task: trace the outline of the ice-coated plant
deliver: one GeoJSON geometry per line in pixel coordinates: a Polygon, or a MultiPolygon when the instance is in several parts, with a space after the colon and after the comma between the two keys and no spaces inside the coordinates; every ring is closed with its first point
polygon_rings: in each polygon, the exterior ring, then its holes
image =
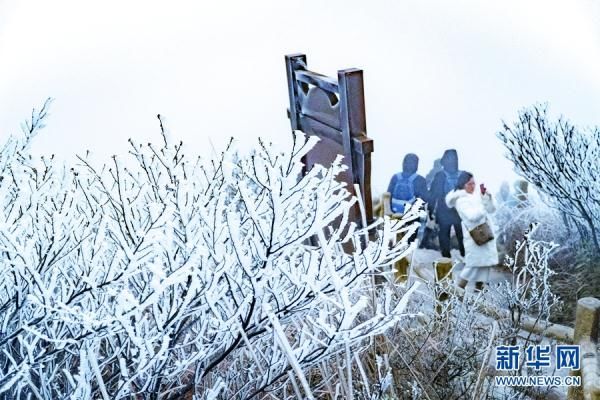
{"type": "Polygon", "coordinates": [[[548,265],[551,255],[559,247],[556,243],[533,239],[540,224],[534,223],[525,234],[522,240],[516,242],[516,249],[514,255],[506,256],[504,263],[509,269],[511,273],[510,280],[503,281],[496,286],[497,293],[493,300],[502,308],[509,310],[510,322],[510,329],[515,336],[521,328],[522,318],[526,316],[535,316],[537,321],[547,323],[551,313],[560,303],[558,296],[552,291],[551,278],[555,273],[548,265]]]}
{"type": "Polygon", "coordinates": [[[25,125],[24,135],[10,138],[0,154],[0,398],[75,399],[182,399],[254,398],[282,381],[291,380],[302,397],[312,398],[311,387],[303,371],[341,352],[348,352],[372,336],[383,332],[402,318],[410,289],[399,295],[383,286],[374,293],[372,275],[404,256],[413,248],[406,239],[395,241],[399,233],[411,238],[419,210],[410,211],[402,221],[379,220],[363,230],[348,221],[348,212],[357,202],[336,178],[344,168],[340,157],[330,167],[316,166],[303,176],[301,159],[316,142],[296,133],[290,151],[280,152],[263,142],[249,155],[240,154],[230,145],[216,161],[194,158],[162,128],[162,145],[133,143],[128,157],[115,156],[109,165],[96,166],[85,156],[69,167],[47,158],[37,160],[28,153],[28,144],[45,122],[46,106],[25,125]]]}
{"type": "Polygon", "coordinates": [[[502,131],[497,134],[507,149],[507,158],[513,162],[517,173],[536,186],[538,190],[550,198],[553,205],[579,228],[583,238],[587,238],[600,253],[599,229],[600,225],[600,165],[597,161],[600,157],[600,129],[596,127],[592,129],[581,129],[563,118],[552,120],[548,115],[546,105],[535,105],[521,111],[518,116],[518,120],[511,125],[504,123],[502,131]]]}

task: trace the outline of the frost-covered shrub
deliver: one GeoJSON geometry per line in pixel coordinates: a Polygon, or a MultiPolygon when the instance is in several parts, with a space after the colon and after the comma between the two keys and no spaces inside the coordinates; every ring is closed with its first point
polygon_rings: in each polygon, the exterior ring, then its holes
{"type": "Polygon", "coordinates": [[[501,308],[509,311],[510,317],[506,326],[511,339],[515,340],[518,333],[522,326],[522,319],[526,316],[535,316],[541,322],[548,322],[552,311],[559,305],[559,298],[553,291],[551,287],[551,279],[555,274],[548,264],[553,252],[560,246],[554,243],[534,239],[536,231],[540,225],[534,223],[522,239],[516,242],[516,251],[511,255],[506,257],[504,264],[511,271],[511,279],[500,283],[495,288],[495,295],[493,299],[501,308]]]}
{"type": "Polygon", "coordinates": [[[593,247],[585,245],[586,241],[579,234],[580,230],[569,217],[551,205],[551,200],[541,198],[543,195],[531,190],[525,202],[501,201],[499,195],[497,210],[493,216],[502,257],[515,254],[518,245],[525,234],[532,239],[543,242],[553,242],[560,245],[550,255],[548,262],[549,268],[555,272],[551,278],[553,290],[563,301],[560,307],[556,308],[550,317],[553,322],[570,325],[574,323],[576,302],[579,298],[588,296],[595,297],[600,297],[600,271],[597,267],[600,262],[600,255],[594,251],[593,247]],[[532,224],[537,224],[535,231],[528,233],[532,224]]]}
{"type": "Polygon", "coordinates": [[[534,239],[551,242],[560,243],[559,253],[553,253],[552,259],[562,258],[562,252],[566,252],[569,248],[580,246],[581,239],[573,226],[568,224],[565,216],[558,210],[548,204],[549,200],[543,200],[537,192],[532,190],[525,201],[516,201],[514,195],[506,202],[498,195],[496,212],[492,216],[497,236],[497,240],[502,258],[506,255],[513,255],[517,250],[516,246],[530,229],[532,224],[538,224],[533,236],[534,239]]]}
{"type": "Polygon", "coordinates": [[[535,105],[520,112],[517,121],[510,126],[504,123],[502,132],[497,133],[508,151],[507,156],[513,163],[518,173],[544,193],[568,220],[572,220],[581,233],[581,237],[590,241],[595,248],[596,252],[600,253],[599,229],[600,225],[600,163],[600,132],[599,128],[589,129],[581,129],[571,124],[568,120],[561,118],[555,121],[551,120],[547,114],[547,108],[543,105],[535,105]]]}
{"type": "Polygon", "coordinates": [[[462,295],[451,289],[454,285],[446,280],[429,284],[429,290],[416,292],[410,299],[407,311],[417,316],[398,326],[388,334],[389,339],[385,344],[392,368],[397,398],[415,399],[428,398],[453,399],[471,398],[482,399],[528,399],[532,391],[514,392],[511,388],[495,386],[493,379],[494,371],[493,352],[494,346],[507,345],[516,342],[522,346],[538,339],[532,335],[523,334],[522,316],[537,318],[541,324],[555,308],[557,300],[549,278],[554,274],[547,262],[556,248],[554,244],[533,239],[539,226],[535,226],[518,243],[507,261],[511,274],[505,283],[488,287],[478,294],[470,292],[462,295]],[[440,302],[438,293],[455,293],[446,300],[440,302]]]}
{"type": "Polygon", "coordinates": [[[419,315],[393,331],[394,338],[388,345],[393,349],[389,351],[398,398],[415,399],[429,398],[450,399],[472,398],[477,384],[478,372],[481,367],[492,328],[492,323],[481,315],[476,306],[481,297],[468,297],[463,300],[456,296],[451,296],[447,301],[439,301],[433,293],[444,288],[435,288],[436,284],[431,284],[431,295],[419,293],[411,298],[408,311],[419,315]]]}
{"type": "Polygon", "coordinates": [[[43,125],[46,109],[34,114],[22,137],[11,137],[0,156],[0,398],[105,399],[133,398],[176,399],[191,395],[197,399],[250,398],[290,379],[302,397],[313,397],[303,371],[338,354],[352,354],[364,347],[365,340],[390,328],[401,318],[410,290],[397,294],[385,289],[374,292],[371,274],[405,256],[411,247],[405,240],[393,244],[399,232],[411,238],[419,211],[410,212],[403,221],[380,220],[367,231],[347,223],[348,212],[355,200],[335,178],[344,168],[339,158],[328,168],[317,166],[301,178],[301,159],[316,141],[296,135],[291,150],[282,153],[263,143],[250,155],[242,156],[229,146],[218,160],[207,162],[189,156],[181,143],[173,143],[163,129],[163,145],[131,143],[130,158],[114,157],[110,165],[95,166],[84,156],[71,169],[50,159],[36,160],[28,154],[28,143],[43,125]],[[335,229],[331,223],[337,219],[346,230],[335,229]]]}

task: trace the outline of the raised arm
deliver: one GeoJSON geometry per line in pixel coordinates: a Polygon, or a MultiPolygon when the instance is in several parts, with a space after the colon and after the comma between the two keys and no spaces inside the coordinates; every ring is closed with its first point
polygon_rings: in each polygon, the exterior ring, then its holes
{"type": "Polygon", "coordinates": [[[489,191],[482,195],[482,201],[484,208],[487,213],[492,213],[496,211],[496,205],[491,193],[490,194],[489,191]]]}

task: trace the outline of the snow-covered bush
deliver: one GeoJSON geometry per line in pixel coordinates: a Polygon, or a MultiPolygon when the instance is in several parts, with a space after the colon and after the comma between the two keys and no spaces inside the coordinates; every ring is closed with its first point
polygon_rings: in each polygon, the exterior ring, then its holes
{"type": "Polygon", "coordinates": [[[345,168],[339,158],[328,168],[317,166],[301,177],[301,159],[316,141],[297,134],[291,149],[282,153],[263,143],[250,155],[241,155],[229,146],[218,160],[205,161],[190,157],[181,143],[173,143],[162,128],[163,145],[131,143],[130,159],[114,156],[111,165],[96,166],[85,156],[70,168],[51,159],[36,160],[28,152],[28,143],[43,125],[47,107],[34,113],[22,137],[11,137],[0,155],[0,398],[120,399],[124,398],[174,399],[192,395],[196,398],[251,398],[290,379],[302,397],[313,397],[304,370],[333,357],[358,351],[369,337],[384,332],[402,317],[411,288],[398,294],[383,287],[374,292],[372,274],[406,255],[413,248],[404,240],[394,244],[399,231],[411,238],[419,211],[410,212],[403,221],[380,220],[363,231],[348,223],[348,211],[356,201],[335,178],[345,168]]]}
{"type": "Polygon", "coordinates": [[[407,311],[418,315],[405,323],[396,327],[387,336],[391,338],[385,343],[392,368],[397,398],[419,399],[424,398],[457,399],[467,398],[486,399],[527,399],[531,391],[513,392],[511,388],[495,386],[493,379],[494,369],[493,350],[495,346],[517,343],[523,345],[538,339],[535,335],[523,338],[522,321],[523,316],[532,317],[542,323],[555,308],[557,301],[549,278],[554,274],[548,266],[548,261],[557,245],[533,239],[538,228],[534,226],[515,246],[516,250],[506,260],[511,274],[505,283],[488,287],[479,293],[467,293],[462,296],[455,294],[442,301],[437,294],[447,292],[450,282],[444,280],[429,284],[429,290],[416,293],[411,297],[407,311]]]}
{"type": "MultiPolygon", "coordinates": [[[[417,293],[411,299],[408,310],[420,316],[412,319],[404,326],[397,326],[393,332],[394,340],[390,340],[388,344],[391,348],[388,352],[393,369],[398,398],[415,399],[431,398],[446,399],[454,399],[471,398],[477,387],[478,376],[493,328],[491,321],[480,313],[478,307],[481,296],[472,296],[461,299],[455,295],[441,302],[433,293],[446,290],[444,283],[441,288],[435,288],[441,283],[431,284],[428,294],[417,293]]],[[[487,398],[483,396],[476,398],[487,398]]]]}
{"type": "Polygon", "coordinates": [[[508,151],[507,156],[513,163],[517,172],[527,180],[535,185],[538,190],[548,196],[552,202],[567,219],[566,223],[572,220],[580,232],[583,239],[588,239],[593,245],[597,253],[600,253],[599,229],[600,225],[600,163],[600,132],[599,128],[589,129],[581,129],[571,124],[568,120],[561,118],[555,121],[551,120],[547,113],[547,107],[543,105],[535,105],[520,112],[517,121],[510,126],[504,123],[502,132],[497,133],[508,151]]]}
{"type": "Polygon", "coordinates": [[[502,201],[502,196],[498,196],[497,209],[493,217],[498,239],[498,243],[502,257],[518,253],[522,256],[524,252],[518,250],[518,246],[522,245],[525,234],[530,239],[545,243],[555,242],[561,246],[554,249],[549,256],[548,265],[553,272],[550,278],[554,293],[558,295],[563,301],[559,307],[555,307],[551,317],[552,322],[570,325],[574,324],[575,314],[575,307],[579,298],[588,296],[595,297],[600,296],[600,272],[597,267],[599,260],[599,255],[591,246],[585,246],[585,242],[580,235],[580,231],[570,218],[552,205],[552,200],[534,190],[530,190],[527,201],[515,201],[513,196],[513,201],[502,201]],[[535,231],[530,232],[531,225],[536,225],[535,231]]]}
{"type": "Polygon", "coordinates": [[[550,314],[559,304],[558,296],[554,293],[551,287],[551,278],[556,274],[548,265],[553,252],[560,246],[554,243],[534,239],[536,231],[540,225],[532,224],[528,232],[526,232],[522,240],[517,241],[515,253],[506,257],[504,264],[511,271],[511,279],[500,283],[495,287],[496,292],[493,298],[500,308],[509,310],[510,318],[507,322],[506,327],[511,338],[515,340],[518,333],[522,328],[522,319],[526,316],[535,316],[541,323],[549,321],[550,314]]]}
{"type": "MultiPolygon", "coordinates": [[[[527,200],[523,201],[515,200],[516,196],[509,194],[509,200],[503,200],[501,196],[497,196],[497,208],[492,217],[494,224],[501,257],[514,254],[517,250],[516,246],[530,229],[532,224],[538,224],[532,238],[539,240],[561,244],[560,252],[566,252],[569,248],[580,246],[581,239],[576,229],[566,223],[566,218],[560,211],[548,204],[552,201],[548,199],[542,199],[537,191],[531,191],[527,196],[527,200]]],[[[563,255],[555,252],[552,259],[563,255]]]]}

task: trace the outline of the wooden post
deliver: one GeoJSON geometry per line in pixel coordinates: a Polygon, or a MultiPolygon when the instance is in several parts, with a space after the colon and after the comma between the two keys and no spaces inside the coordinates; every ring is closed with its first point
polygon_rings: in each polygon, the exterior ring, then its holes
{"type": "Polygon", "coordinates": [[[437,282],[441,281],[449,276],[452,268],[452,259],[443,257],[436,260],[434,264],[435,268],[435,276],[437,282]]]}
{"type": "MultiPolygon", "coordinates": [[[[451,276],[450,275],[452,267],[452,259],[443,257],[439,259],[434,262],[434,276],[436,282],[443,282],[443,285],[439,292],[436,295],[438,301],[445,301],[449,299],[450,295],[449,291],[443,286],[452,284],[450,281],[451,276]]],[[[441,306],[438,304],[435,311],[439,314],[441,314],[441,306]]]]}
{"type": "Polygon", "coordinates": [[[598,341],[598,325],[600,321],[600,300],[592,297],[586,297],[578,300],[576,312],[576,317],[574,337],[574,342],[578,343],[583,339],[588,339],[594,342],[598,341]]]}
{"type": "Polygon", "coordinates": [[[348,172],[353,180],[353,184],[359,184],[363,192],[363,197],[368,225],[373,220],[372,209],[371,184],[371,154],[373,150],[373,141],[366,136],[366,121],[363,78],[363,70],[354,68],[338,71],[338,79],[340,102],[340,125],[342,132],[342,140],[345,156],[348,163],[348,172]]]}
{"type": "MultiPolygon", "coordinates": [[[[410,261],[409,256],[406,256],[394,263],[394,274],[396,282],[406,282],[408,279],[410,265],[410,261]]],[[[396,238],[396,242],[399,242],[404,237],[404,233],[398,233],[396,238]]],[[[398,219],[393,215],[389,218],[394,219],[398,219]]]]}
{"type": "Polygon", "coordinates": [[[296,83],[296,71],[306,69],[306,65],[307,59],[305,54],[292,54],[285,56],[287,79],[288,77],[288,92],[290,104],[289,116],[291,124],[292,130],[298,130],[300,129],[298,117],[300,111],[298,87],[296,83]]]}
{"type": "Polygon", "coordinates": [[[581,366],[580,374],[581,372],[584,399],[600,400],[600,381],[598,363],[598,356],[595,343],[586,338],[580,342],[581,366]]]}
{"type": "Polygon", "coordinates": [[[404,257],[396,262],[395,264],[394,262],[394,273],[396,282],[406,282],[408,279],[408,275],[410,263],[408,257],[404,257]]]}
{"type": "Polygon", "coordinates": [[[568,391],[568,400],[580,400],[587,399],[600,400],[600,380],[598,376],[598,369],[597,364],[598,358],[595,346],[598,339],[598,325],[600,321],[600,300],[592,297],[586,297],[578,300],[576,312],[576,317],[574,333],[574,343],[581,346],[581,353],[582,361],[580,371],[573,371],[572,375],[578,375],[582,377],[582,387],[570,387],[568,391]]]}
{"type": "Polygon", "coordinates": [[[338,78],[340,101],[340,119],[341,128],[343,133],[342,137],[345,156],[348,162],[349,170],[349,174],[356,180],[352,183],[360,184],[354,172],[357,166],[355,160],[352,156],[352,138],[366,133],[366,127],[364,115],[364,101],[363,78],[362,70],[356,69],[338,70],[338,78]]]}
{"type": "MultiPolygon", "coordinates": [[[[300,104],[300,95],[299,90],[301,90],[301,86],[296,83],[296,72],[306,70],[307,60],[306,55],[298,53],[298,54],[285,55],[286,70],[288,86],[288,92],[290,107],[288,110],[288,116],[290,120],[292,130],[300,130],[300,124],[299,117],[301,109],[300,104]]],[[[303,165],[302,170],[302,175],[306,175],[307,171],[307,157],[305,154],[301,160],[303,165]]]]}

